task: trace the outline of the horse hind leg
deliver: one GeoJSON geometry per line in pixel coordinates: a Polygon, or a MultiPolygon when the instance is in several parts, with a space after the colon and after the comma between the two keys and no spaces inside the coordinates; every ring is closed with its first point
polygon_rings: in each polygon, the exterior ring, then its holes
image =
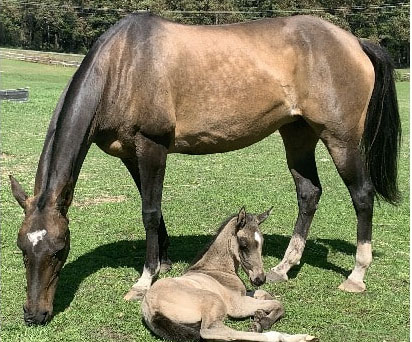
{"type": "Polygon", "coordinates": [[[281,127],[280,132],[284,142],[288,166],[295,183],[299,210],[293,234],[282,261],[275,267],[270,270],[267,275],[267,280],[273,282],[279,282],[288,280],[287,272],[295,265],[299,264],[306,242],[310,226],[316,210],[322,191],[315,160],[315,148],[318,141],[319,137],[311,127],[303,120],[299,120],[281,127]]]}
{"type": "Polygon", "coordinates": [[[236,330],[228,327],[223,324],[221,321],[220,323],[208,328],[201,328],[200,333],[202,340],[207,341],[225,341],[238,342],[242,341],[265,342],[307,342],[309,341],[314,342],[319,340],[312,336],[305,334],[301,334],[291,335],[284,333],[273,331],[263,333],[253,332],[245,332],[236,330]]]}
{"type": "Polygon", "coordinates": [[[348,292],[363,292],[366,288],[364,280],[366,271],[372,261],[372,249],[371,245],[372,231],[372,222],[374,198],[374,189],[362,155],[358,148],[358,144],[353,143],[349,144],[330,136],[323,139],[333,159],[339,173],[349,191],[355,210],[357,218],[357,250],[355,260],[355,266],[348,278],[338,288],[348,292]]]}

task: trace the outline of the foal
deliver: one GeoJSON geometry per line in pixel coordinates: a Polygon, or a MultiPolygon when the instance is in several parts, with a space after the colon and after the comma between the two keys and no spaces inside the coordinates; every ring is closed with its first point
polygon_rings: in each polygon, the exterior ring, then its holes
{"type": "Polygon", "coordinates": [[[262,285],[265,281],[262,258],[263,237],[258,227],[270,214],[271,209],[259,215],[247,214],[243,207],[238,214],[231,217],[222,225],[213,241],[181,277],[160,279],[149,289],[144,298],[142,305],[144,319],[149,328],[157,335],[163,338],[180,341],[197,339],[227,341],[280,341],[289,342],[316,341],[314,337],[307,335],[290,335],[271,331],[262,334],[263,329],[267,329],[284,314],[283,306],[279,301],[275,300],[265,291],[259,290],[247,294],[245,286],[237,274],[239,264],[248,275],[252,284],[257,286],[262,285]],[[232,329],[224,325],[223,321],[227,315],[233,318],[244,318],[250,316],[254,316],[252,327],[253,332],[243,332],[232,329]]]}

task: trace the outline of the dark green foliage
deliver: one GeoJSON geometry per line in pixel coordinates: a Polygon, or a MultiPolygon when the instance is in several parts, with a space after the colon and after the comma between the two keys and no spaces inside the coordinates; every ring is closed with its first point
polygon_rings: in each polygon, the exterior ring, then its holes
{"type": "Polygon", "coordinates": [[[114,23],[126,14],[136,11],[150,11],[179,22],[190,24],[224,24],[267,17],[286,16],[300,14],[309,14],[319,16],[353,33],[360,38],[368,38],[385,46],[390,52],[397,66],[409,66],[409,4],[396,1],[370,0],[355,1],[351,0],[306,0],[302,1],[292,0],[275,1],[265,0],[131,0],[48,0],[40,2],[4,0],[0,9],[0,46],[21,47],[28,49],[85,53],[96,39],[114,23]]]}

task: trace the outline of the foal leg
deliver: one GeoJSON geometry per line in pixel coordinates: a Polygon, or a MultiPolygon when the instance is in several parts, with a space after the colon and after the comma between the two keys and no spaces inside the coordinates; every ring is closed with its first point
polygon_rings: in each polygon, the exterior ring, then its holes
{"type": "MultiPolygon", "coordinates": [[[[163,272],[167,272],[171,267],[172,263],[168,257],[167,252],[169,245],[169,236],[168,236],[165,224],[163,217],[163,214],[161,214],[161,219],[159,229],[159,250],[161,266],[160,271],[163,272]]],[[[122,159],[122,161],[128,170],[132,177],[139,191],[141,196],[141,188],[140,177],[137,158],[133,159],[122,159]]]]}
{"type": "Polygon", "coordinates": [[[319,340],[311,335],[303,334],[291,335],[274,331],[270,331],[265,333],[251,332],[245,332],[236,330],[228,327],[223,324],[223,322],[216,322],[213,326],[207,327],[202,327],[200,331],[200,335],[203,341],[222,341],[241,342],[245,341],[262,342],[305,342],[310,341],[314,342],[319,340]]]}
{"type": "Polygon", "coordinates": [[[269,312],[262,309],[258,309],[255,311],[253,316],[254,320],[251,326],[251,330],[255,332],[261,332],[268,329],[279,319],[283,316],[285,312],[283,306],[280,302],[276,300],[267,292],[263,290],[259,289],[259,290],[248,292],[247,295],[248,296],[261,301],[271,301],[275,302],[274,309],[269,312]]]}
{"type": "MultiPolygon", "coordinates": [[[[319,341],[314,337],[306,334],[292,335],[271,331],[265,333],[257,332],[246,332],[235,330],[224,325],[222,316],[210,315],[211,310],[207,310],[207,316],[215,319],[204,319],[205,317],[202,313],[202,321],[200,333],[201,338],[206,341],[231,341],[235,342],[246,341],[279,342],[294,342],[319,341]]],[[[231,306],[228,311],[229,316],[236,318],[242,318],[254,315],[256,311],[261,310],[270,314],[274,313],[275,321],[284,313],[282,305],[277,300],[261,300],[252,298],[248,296],[235,297],[231,302],[231,306]]],[[[259,296],[263,294],[260,292],[259,296]]]]}
{"type": "Polygon", "coordinates": [[[160,144],[140,134],[136,138],[137,163],[140,177],[142,204],[142,211],[143,221],[146,233],[146,259],[143,272],[139,280],[126,295],[124,299],[131,300],[142,298],[151,285],[160,270],[159,233],[161,222],[161,204],[163,183],[165,171],[167,154],[167,148],[162,144],[160,144]]]}
{"type": "Polygon", "coordinates": [[[320,198],[322,190],[317,171],[315,159],[315,148],[319,138],[310,126],[302,120],[281,127],[280,132],[284,142],[288,166],[295,182],[299,211],[293,234],[282,261],[275,267],[271,269],[267,275],[267,280],[274,282],[284,281],[288,280],[287,272],[295,265],[299,264],[304,249],[310,226],[320,198]]]}
{"type": "Polygon", "coordinates": [[[366,288],[364,280],[366,271],[372,261],[372,249],[371,245],[372,231],[372,222],[374,198],[374,190],[362,156],[357,146],[349,146],[341,142],[337,143],[329,137],[324,141],[328,148],[340,175],[349,191],[353,202],[357,218],[357,248],[355,266],[348,279],[339,286],[339,289],[349,292],[363,292],[366,288]]]}

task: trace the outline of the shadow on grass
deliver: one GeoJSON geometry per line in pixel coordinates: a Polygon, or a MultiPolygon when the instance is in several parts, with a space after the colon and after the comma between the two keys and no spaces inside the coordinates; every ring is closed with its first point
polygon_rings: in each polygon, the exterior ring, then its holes
{"type": "MultiPolygon", "coordinates": [[[[117,268],[122,267],[134,267],[138,272],[142,271],[145,254],[145,240],[133,241],[123,240],[101,246],[81,256],[75,260],[65,265],[61,273],[54,304],[55,314],[62,312],[70,305],[82,281],[92,274],[105,267],[117,268]]],[[[308,240],[300,265],[292,268],[289,274],[290,278],[295,278],[304,263],[320,268],[333,271],[347,277],[350,272],[328,261],[328,252],[332,250],[349,255],[355,255],[357,249],[354,245],[342,240],[319,239],[315,240],[308,240]]],[[[191,236],[171,237],[170,256],[172,260],[190,263],[212,237],[205,235],[195,235],[191,236]]],[[[281,259],[288,245],[290,237],[273,234],[265,236],[264,255],[281,259]]]]}

